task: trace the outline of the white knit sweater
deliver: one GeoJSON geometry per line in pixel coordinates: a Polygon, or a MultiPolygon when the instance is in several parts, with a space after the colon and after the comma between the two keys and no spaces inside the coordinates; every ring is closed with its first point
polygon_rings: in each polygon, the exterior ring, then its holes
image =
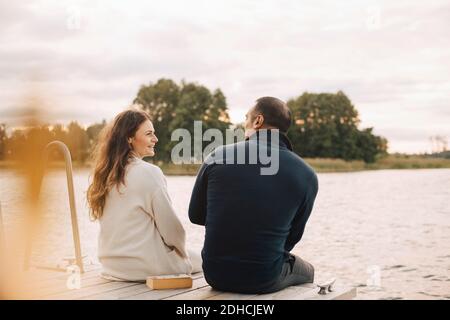
{"type": "Polygon", "coordinates": [[[167,190],[166,180],[160,168],[137,158],[133,158],[126,168],[125,185],[121,185],[118,191],[115,187],[110,190],[106,198],[103,214],[99,220],[100,224],[98,255],[103,268],[103,275],[130,281],[136,281],[145,280],[147,276],[186,273],[192,273],[192,266],[185,247],[185,231],[172,206],[167,190]]]}

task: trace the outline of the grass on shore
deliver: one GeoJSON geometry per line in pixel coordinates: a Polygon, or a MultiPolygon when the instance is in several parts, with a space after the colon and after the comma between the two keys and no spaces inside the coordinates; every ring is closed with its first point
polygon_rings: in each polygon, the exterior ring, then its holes
{"type": "Polygon", "coordinates": [[[450,159],[425,157],[421,156],[403,155],[389,155],[379,159],[374,163],[366,163],[362,161],[345,161],[341,159],[308,158],[303,159],[309,164],[318,172],[346,172],[366,170],[404,169],[414,169],[437,168],[450,168],[450,159]]]}
{"type": "MultiPolygon", "coordinates": [[[[316,172],[347,172],[367,170],[402,169],[414,169],[437,168],[450,168],[450,159],[429,157],[413,155],[389,155],[377,160],[375,163],[367,164],[362,161],[345,161],[341,159],[315,158],[305,158],[304,160],[313,167],[316,172]]],[[[196,175],[200,166],[196,164],[189,164],[177,165],[170,163],[158,164],[162,170],[167,175],[196,175]]],[[[15,163],[12,161],[0,161],[0,169],[9,169],[13,168],[15,163]]],[[[76,169],[91,167],[89,163],[84,163],[74,162],[72,166],[76,169]]],[[[63,162],[55,162],[50,164],[50,168],[63,169],[65,166],[63,162]]]]}
{"type": "MultiPolygon", "coordinates": [[[[450,159],[428,157],[412,155],[399,155],[389,155],[378,160],[374,163],[368,164],[361,160],[347,161],[341,159],[321,158],[303,158],[307,163],[313,167],[316,172],[324,173],[325,172],[349,172],[367,170],[403,169],[415,169],[438,168],[450,168],[450,159]]],[[[165,163],[163,164],[158,164],[166,175],[196,175],[199,169],[200,165],[178,165],[165,163]]]]}

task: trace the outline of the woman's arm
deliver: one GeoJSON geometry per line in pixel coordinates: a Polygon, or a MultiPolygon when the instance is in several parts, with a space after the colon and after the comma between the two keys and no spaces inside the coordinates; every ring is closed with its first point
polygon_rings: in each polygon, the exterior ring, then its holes
{"type": "Polygon", "coordinates": [[[166,245],[173,248],[183,257],[188,257],[186,250],[185,243],[186,234],[184,228],[174,210],[169,195],[165,186],[161,186],[153,193],[151,201],[151,210],[153,213],[156,226],[166,245]]]}

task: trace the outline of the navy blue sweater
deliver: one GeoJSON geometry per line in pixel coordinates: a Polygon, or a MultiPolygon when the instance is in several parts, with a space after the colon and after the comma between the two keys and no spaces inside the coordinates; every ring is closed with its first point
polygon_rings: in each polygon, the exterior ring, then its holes
{"type": "Polygon", "coordinates": [[[193,190],[189,207],[189,217],[192,223],[205,226],[205,239],[202,254],[205,279],[211,286],[222,290],[242,292],[251,292],[271,283],[279,276],[285,257],[301,239],[318,191],[318,179],[312,168],[293,152],[290,142],[284,135],[280,134],[278,143],[274,145],[270,129],[265,137],[258,130],[249,140],[217,148],[204,162],[199,171],[193,190]],[[261,175],[261,168],[269,167],[260,163],[249,164],[249,151],[256,147],[269,153],[271,146],[279,151],[279,162],[278,173],[271,175],[261,175]],[[245,150],[245,164],[230,164],[236,162],[236,155],[245,150]]]}

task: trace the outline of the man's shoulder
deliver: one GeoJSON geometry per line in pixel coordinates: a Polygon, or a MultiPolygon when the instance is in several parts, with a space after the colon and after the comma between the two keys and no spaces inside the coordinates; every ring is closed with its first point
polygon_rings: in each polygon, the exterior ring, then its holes
{"type": "Polygon", "coordinates": [[[313,173],[315,176],[315,172],[312,166],[308,163],[300,156],[294,152],[289,150],[288,149],[285,153],[286,157],[290,158],[294,165],[298,165],[297,166],[302,168],[308,172],[312,175],[313,173]]]}
{"type": "Polygon", "coordinates": [[[299,177],[299,179],[310,181],[315,183],[318,179],[315,171],[311,165],[305,161],[302,157],[290,150],[286,150],[280,153],[280,168],[284,167],[288,170],[284,171],[290,175],[299,177]]]}

